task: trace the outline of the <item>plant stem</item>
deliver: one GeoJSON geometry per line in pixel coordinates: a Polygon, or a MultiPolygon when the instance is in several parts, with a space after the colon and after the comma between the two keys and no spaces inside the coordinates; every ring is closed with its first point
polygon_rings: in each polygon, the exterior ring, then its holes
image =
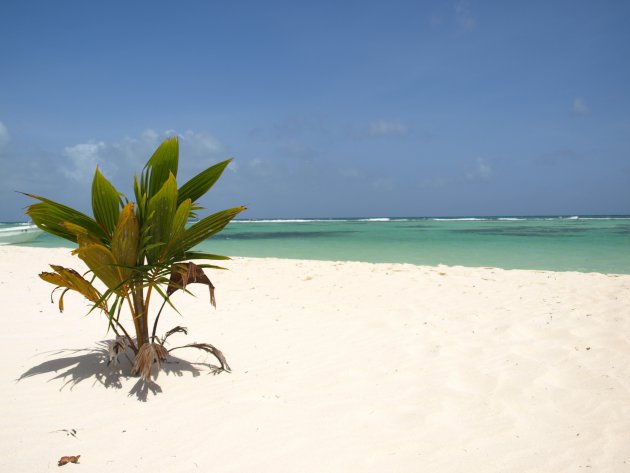
{"type": "MultiPolygon", "coordinates": [[[[140,333],[140,326],[136,316],[136,312],[134,308],[134,305],[129,295],[129,291],[125,291],[125,299],[127,300],[131,314],[135,329],[138,343],[139,345],[141,344],[140,333]]],[[[135,291],[133,289],[133,285],[132,287],[132,294],[135,294],[135,291]]]]}
{"type": "MultiPolygon", "coordinates": [[[[110,324],[116,335],[119,336],[119,334],[116,330],[114,324],[122,331],[129,341],[129,345],[134,353],[137,354],[138,350],[134,344],[133,340],[124,327],[118,320],[114,318],[113,309],[111,317],[109,314],[109,310],[105,302],[105,310],[102,311],[108,318],[110,324]]],[[[126,291],[126,299],[129,301],[128,293],[126,291]]]]}
{"type": "Polygon", "coordinates": [[[148,342],[148,331],[146,321],[146,314],[143,293],[143,288],[141,284],[138,284],[134,289],[132,293],[133,297],[133,304],[135,311],[134,323],[136,323],[136,330],[138,342],[138,348],[141,348],[144,344],[148,342]]]}
{"type": "MultiPolygon", "coordinates": [[[[159,271],[159,268],[156,268],[151,276],[150,282],[148,286],[146,301],[144,304],[144,308],[148,313],[148,310],[154,285],[155,285],[155,280],[159,271]]],[[[148,317],[144,317],[142,327],[143,333],[146,333],[147,339],[148,342],[148,317]]]]}
{"type": "Polygon", "coordinates": [[[165,305],[167,301],[165,298],[156,317],[153,325],[152,336],[152,342],[155,342],[157,326],[158,324],[159,318],[165,305]]]}

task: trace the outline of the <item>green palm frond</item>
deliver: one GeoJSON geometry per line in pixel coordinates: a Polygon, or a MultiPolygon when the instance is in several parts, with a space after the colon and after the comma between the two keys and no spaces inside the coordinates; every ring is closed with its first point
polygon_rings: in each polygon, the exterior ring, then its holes
{"type": "Polygon", "coordinates": [[[79,246],[73,253],[79,256],[93,273],[99,279],[111,290],[119,294],[121,289],[121,285],[124,281],[120,268],[111,250],[103,245],[84,239],[80,234],[78,238],[79,246]]]}
{"type": "Polygon", "coordinates": [[[171,246],[170,253],[174,255],[182,255],[198,244],[222,230],[232,219],[247,208],[241,206],[215,213],[197,222],[189,228],[184,231],[181,235],[171,246]]]}
{"type": "Polygon", "coordinates": [[[229,260],[232,259],[228,256],[219,255],[202,252],[194,251],[189,251],[185,253],[184,259],[188,260],[195,259],[219,260],[229,260]]]}
{"type": "Polygon", "coordinates": [[[149,245],[160,245],[146,252],[150,263],[157,261],[165,246],[169,243],[170,239],[173,222],[177,208],[177,185],[175,176],[171,173],[161,188],[154,196],[149,199],[147,206],[147,214],[148,212],[147,224],[151,227],[149,231],[149,245]]]}
{"type": "Polygon", "coordinates": [[[109,239],[108,235],[94,219],[76,210],[64,205],[42,197],[30,194],[23,194],[40,201],[40,203],[30,205],[25,212],[39,228],[47,232],[76,243],[77,241],[76,234],[63,227],[64,222],[68,222],[84,228],[91,234],[100,241],[107,242],[109,239]]]}
{"type": "Polygon", "coordinates": [[[160,190],[171,174],[176,178],[177,174],[179,155],[179,146],[177,137],[173,137],[166,140],[160,145],[146,164],[142,174],[141,184],[140,188],[142,193],[146,193],[148,200],[152,197],[160,190]]]}
{"type": "Polygon", "coordinates": [[[124,208],[121,213],[112,238],[112,254],[124,280],[129,279],[132,275],[133,268],[136,266],[138,257],[138,248],[140,233],[138,222],[134,212],[134,203],[129,203],[124,208]]]}
{"type": "Polygon", "coordinates": [[[209,190],[221,176],[223,172],[232,160],[233,159],[229,159],[213,166],[200,173],[188,181],[179,189],[178,204],[187,199],[191,199],[192,202],[196,202],[199,198],[208,192],[209,190]]]}
{"type": "Polygon", "coordinates": [[[182,234],[189,219],[191,211],[192,203],[191,199],[186,199],[179,204],[173,219],[170,238],[171,241],[176,240],[182,234]]]}
{"type": "Polygon", "coordinates": [[[107,233],[111,236],[117,224],[122,204],[121,194],[117,191],[111,183],[105,178],[97,167],[94,175],[92,187],[92,207],[95,219],[107,233]]]}

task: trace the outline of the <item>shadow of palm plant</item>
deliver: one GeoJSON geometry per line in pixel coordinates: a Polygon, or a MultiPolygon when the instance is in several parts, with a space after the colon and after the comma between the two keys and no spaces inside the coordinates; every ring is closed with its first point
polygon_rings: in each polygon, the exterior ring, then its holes
{"type": "MultiPolygon", "coordinates": [[[[230,159],[211,166],[179,187],[176,179],[179,160],[179,146],[177,138],[169,138],[162,143],[147,162],[140,176],[134,179],[135,202],[131,202],[113,186],[97,168],[92,182],[92,217],[38,195],[26,194],[39,202],[29,206],[26,212],[37,226],[47,232],[75,243],[79,246],[72,252],[86,264],[90,271],[82,275],[75,270],[51,264],[52,272],[41,272],[40,278],[62,290],[58,302],[60,312],[64,309],[63,299],[68,291],[78,292],[92,304],[91,312],[102,312],[106,317],[108,327],[116,336],[115,342],[106,349],[102,347],[72,356],[65,367],[63,360],[50,364],[66,370],[59,375],[71,383],[82,379],[82,369],[104,385],[117,383],[111,371],[105,374],[83,366],[101,365],[104,360],[117,366],[118,355],[123,354],[131,360],[130,372],[149,384],[156,369],[164,368],[172,350],[186,347],[198,349],[214,355],[220,362],[219,371],[231,371],[220,350],[207,343],[193,343],[169,349],[165,346],[166,338],[175,333],[188,333],[183,327],[175,327],[160,339],[156,334],[161,313],[166,304],[176,310],[171,301],[171,295],[180,289],[188,294],[187,285],[194,283],[208,285],[211,305],[216,307],[215,289],[203,269],[226,269],[212,264],[195,263],[189,260],[228,260],[225,256],[195,251],[196,245],[218,233],[245,208],[241,206],[221,211],[190,224],[197,216],[196,212],[203,208],[196,202],[211,189],[227,167],[230,159]],[[151,322],[151,309],[156,299],[163,301],[151,322]],[[125,322],[124,311],[128,311],[130,317],[125,322]],[[102,284],[95,287],[94,280],[99,280],[102,284]]],[[[148,391],[157,391],[156,387],[148,384],[148,391]]]]}
{"type": "Polygon", "coordinates": [[[55,375],[48,381],[59,380],[63,381],[61,389],[68,387],[70,389],[82,382],[92,380],[94,384],[99,384],[106,388],[122,388],[121,378],[124,377],[124,363],[113,366],[107,366],[109,342],[105,341],[100,341],[95,348],[73,349],[64,349],[45,354],[53,358],[36,365],[25,372],[17,380],[21,381],[34,376],[55,373],[55,375]]]}
{"type": "MultiPolygon", "coordinates": [[[[119,354],[120,362],[112,363],[110,358],[112,341],[105,340],[97,343],[96,347],[79,349],[64,349],[44,354],[51,358],[30,368],[17,379],[18,382],[35,376],[53,374],[48,382],[58,380],[62,382],[60,390],[73,388],[83,382],[91,382],[93,386],[99,386],[109,389],[123,389],[123,381],[131,379],[130,373],[133,364],[130,356],[134,353],[130,350],[119,354]]],[[[200,376],[204,372],[211,374],[217,374],[226,370],[222,367],[209,363],[191,363],[178,357],[170,356],[167,362],[162,365],[161,370],[164,375],[181,377],[188,374],[194,377],[200,376]]],[[[156,395],[162,392],[161,387],[153,379],[141,377],[130,390],[128,395],[144,402],[148,400],[149,393],[156,395]]]]}

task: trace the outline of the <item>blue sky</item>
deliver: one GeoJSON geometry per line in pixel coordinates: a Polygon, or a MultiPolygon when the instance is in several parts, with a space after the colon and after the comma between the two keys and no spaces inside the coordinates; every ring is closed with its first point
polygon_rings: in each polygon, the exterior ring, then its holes
{"type": "Polygon", "coordinates": [[[186,179],[213,163],[234,156],[235,162],[203,203],[211,210],[245,204],[250,208],[243,218],[374,216],[584,214],[630,214],[630,2],[618,1],[386,1],[86,2],[82,1],[32,2],[4,0],[0,17],[0,221],[24,220],[23,209],[30,201],[13,190],[40,194],[88,211],[91,179],[97,163],[120,190],[129,194],[132,179],[162,139],[175,134],[181,137],[180,180],[186,179]]]}

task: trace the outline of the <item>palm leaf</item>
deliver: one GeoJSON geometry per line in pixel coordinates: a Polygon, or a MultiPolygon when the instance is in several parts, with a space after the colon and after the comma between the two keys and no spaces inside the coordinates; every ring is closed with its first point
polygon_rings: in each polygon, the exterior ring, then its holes
{"type": "Polygon", "coordinates": [[[145,218],[145,213],[147,197],[145,192],[142,191],[140,182],[136,174],[134,177],[134,194],[136,199],[137,209],[136,213],[141,229],[145,218]]]}
{"type": "Polygon", "coordinates": [[[222,230],[232,219],[246,208],[241,206],[215,213],[197,222],[192,226],[184,231],[178,239],[172,243],[169,253],[176,255],[182,255],[189,250],[206,239],[222,230]]]}
{"type": "Polygon", "coordinates": [[[184,259],[196,259],[219,260],[230,260],[231,258],[227,256],[212,254],[201,252],[190,251],[185,253],[184,259]]]}
{"type": "Polygon", "coordinates": [[[123,279],[127,279],[131,276],[132,268],[136,265],[138,257],[139,227],[137,219],[134,213],[134,203],[128,203],[120,213],[120,217],[113,234],[112,243],[112,253],[115,260],[118,265],[123,279]]]}
{"type": "Polygon", "coordinates": [[[172,335],[176,333],[183,333],[186,335],[188,334],[188,330],[187,327],[177,326],[172,329],[166,332],[161,341],[162,345],[164,345],[167,339],[172,335]]]}
{"type": "Polygon", "coordinates": [[[186,348],[194,348],[202,350],[212,354],[218,359],[221,365],[220,370],[214,372],[222,371],[231,372],[231,369],[227,362],[225,357],[221,351],[212,345],[208,343],[193,343],[169,349],[168,352],[169,353],[177,349],[186,348]]]}
{"type": "MultiPolygon", "coordinates": [[[[107,308],[101,300],[101,295],[97,289],[89,282],[73,269],[67,268],[57,265],[50,265],[55,272],[43,272],[38,276],[45,281],[60,287],[64,287],[68,290],[73,290],[81,294],[90,301],[98,305],[103,309],[107,308]]],[[[63,297],[65,290],[59,301],[59,309],[63,313],[63,297]]]]}
{"type": "Polygon", "coordinates": [[[95,219],[105,230],[110,235],[113,233],[119,218],[121,202],[121,195],[107,179],[105,178],[97,167],[94,176],[92,186],[92,206],[95,219]]]}
{"type": "Polygon", "coordinates": [[[116,261],[111,251],[103,245],[93,243],[85,242],[79,236],[79,247],[75,252],[86,264],[94,274],[97,277],[112,291],[120,295],[121,285],[124,280],[116,261]]]}
{"type": "Polygon", "coordinates": [[[216,307],[215,293],[214,295],[215,288],[205,273],[202,268],[191,262],[174,264],[166,294],[169,297],[175,292],[180,289],[185,290],[188,284],[195,283],[205,284],[209,287],[210,297],[210,301],[213,306],[216,307]]]}
{"type": "Polygon", "coordinates": [[[173,137],[164,141],[157,149],[147,163],[144,169],[140,189],[142,193],[146,193],[149,199],[159,192],[165,182],[169,179],[169,175],[177,176],[179,148],[177,137],[173,137]]]}
{"type": "MultiPolygon", "coordinates": [[[[177,185],[174,174],[170,174],[168,178],[159,191],[148,200],[147,209],[148,214],[147,223],[150,227],[148,234],[150,238],[148,243],[151,245],[166,244],[171,240],[171,231],[177,207],[177,185]]],[[[157,247],[146,252],[150,263],[157,261],[163,248],[157,247]]]]}
{"type": "Polygon", "coordinates": [[[168,357],[168,352],[160,343],[145,343],[139,350],[136,356],[135,362],[131,374],[138,375],[145,381],[149,381],[151,377],[151,372],[154,364],[157,365],[158,370],[160,369],[161,365],[168,357]]]}
{"type": "Polygon", "coordinates": [[[186,199],[179,204],[174,216],[172,224],[171,235],[170,239],[175,239],[181,235],[185,228],[185,226],[188,221],[190,214],[190,210],[192,205],[192,201],[190,199],[186,199]]]}
{"type": "Polygon", "coordinates": [[[109,239],[107,234],[95,220],[88,216],[74,209],[42,197],[30,194],[23,194],[40,201],[40,203],[31,205],[27,208],[26,213],[38,227],[44,231],[76,243],[77,239],[76,234],[63,227],[63,222],[69,222],[84,228],[96,238],[106,243],[109,239]]]}
{"type": "Polygon", "coordinates": [[[203,171],[188,181],[179,189],[178,200],[178,204],[187,199],[191,199],[192,203],[196,201],[210,189],[220,177],[225,169],[232,160],[230,159],[219,163],[203,171]]]}

